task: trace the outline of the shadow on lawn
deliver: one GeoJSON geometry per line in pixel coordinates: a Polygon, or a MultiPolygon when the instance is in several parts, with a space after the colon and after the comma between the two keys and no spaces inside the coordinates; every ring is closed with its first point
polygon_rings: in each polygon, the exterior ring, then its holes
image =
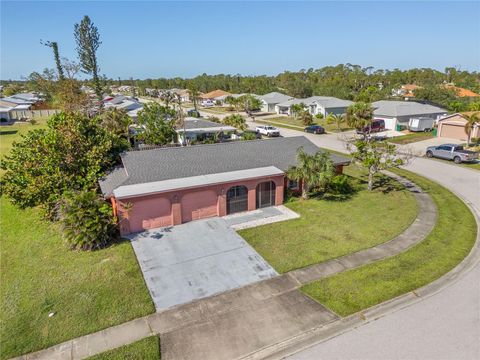
{"type": "Polygon", "coordinates": [[[0,135],[15,135],[18,131],[19,130],[0,130],[0,135]]]}

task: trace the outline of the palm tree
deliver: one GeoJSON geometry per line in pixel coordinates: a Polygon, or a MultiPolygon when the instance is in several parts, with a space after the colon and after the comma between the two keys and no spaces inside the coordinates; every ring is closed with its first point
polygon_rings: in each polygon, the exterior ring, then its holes
{"type": "Polygon", "coordinates": [[[295,119],[296,119],[298,115],[299,115],[301,111],[305,109],[305,105],[302,103],[298,103],[300,104],[295,104],[291,105],[290,109],[291,115],[292,113],[295,119]]]}
{"type": "Polygon", "coordinates": [[[330,113],[327,117],[327,123],[331,124],[335,124],[337,128],[338,132],[341,132],[341,125],[345,123],[346,119],[346,116],[343,114],[336,114],[330,113]]]}
{"type": "Polygon", "coordinates": [[[287,172],[287,178],[302,182],[302,199],[308,199],[310,190],[315,187],[316,187],[324,191],[335,174],[334,166],[328,152],[320,151],[313,155],[306,153],[303,148],[300,148],[297,153],[297,165],[290,168],[287,172]]]}
{"type": "MultiPolygon", "coordinates": [[[[346,118],[347,124],[351,127],[358,129],[363,129],[371,124],[373,117],[373,113],[374,109],[372,108],[371,104],[363,102],[356,102],[347,108],[346,118]]],[[[368,134],[363,134],[365,138],[368,134]]]]}
{"type": "Polygon", "coordinates": [[[197,104],[198,99],[200,94],[197,89],[192,88],[187,90],[188,92],[190,101],[192,101],[195,110],[198,111],[197,104]]]}
{"type": "Polygon", "coordinates": [[[298,119],[302,122],[303,125],[307,126],[312,124],[313,122],[313,117],[310,113],[309,111],[304,109],[305,110],[300,111],[298,115],[298,119]]]}
{"type": "Polygon", "coordinates": [[[475,124],[480,123],[480,112],[475,112],[473,113],[467,114],[463,114],[463,117],[468,121],[465,125],[465,130],[468,136],[467,141],[467,146],[470,146],[471,136],[473,130],[475,126],[475,124]]]}
{"type": "Polygon", "coordinates": [[[241,115],[237,114],[233,114],[228,116],[223,119],[223,124],[231,126],[243,131],[247,129],[247,126],[245,118],[241,115]]]}

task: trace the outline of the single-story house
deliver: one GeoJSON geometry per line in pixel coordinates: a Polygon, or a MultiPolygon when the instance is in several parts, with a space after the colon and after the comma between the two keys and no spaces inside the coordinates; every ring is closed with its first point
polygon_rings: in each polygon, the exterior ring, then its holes
{"type": "MultiPolygon", "coordinates": [[[[460,113],[456,113],[451,115],[444,117],[438,121],[437,137],[452,139],[463,140],[467,141],[468,137],[465,126],[468,120],[460,113]]],[[[480,138],[480,123],[476,123],[473,128],[471,134],[471,138],[480,138]]]]}
{"type": "Polygon", "coordinates": [[[313,115],[321,114],[325,117],[331,114],[339,115],[346,113],[347,109],[354,102],[347,100],[345,100],[333,97],[321,96],[313,96],[308,98],[302,99],[293,99],[283,102],[279,103],[275,106],[277,114],[285,114],[292,115],[291,106],[295,104],[304,104],[306,109],[313,115]]]}
{"type": "MultiPolygon", "coordinates": [[[[121,155],[122,166],[117,168],[99,182],[103,195],[111,201],[114,212],[118,217],[121,234],[137,232],[152,228],[176,225],[194,220],[246,211],[282,204],[285,189],[299,190],[302,184],[286,179],[286,171],[297,163],[297,150],[302,147],[307,153],[314,154],[320,149],[303,136],[264,140],[239,141],[206,145],[179,147],[170,147],[126,152],[121,155]]],[[[332,154],[331,157],[339,173],[343,171],[343,166],[349,164],[349,159],[332,154]]]]}
{"type": "Polygon", "coordinates": [[[137,110],[143,108],[143,104],[140,102],[135,98],[122,95],[119,95],[112,98],[108,97],[104,100],[105,108],[113,108],[122,109],[126,111],[128,113],[134,110],[137,110]]]}
{"type": "Polygon", "coordinates": [[[280,103],[294,99],[293,97],[277,92],[272,92],[264,95],[260,95],[256,97],[261,100],[262,104],[261,111],[264,112],[274,112],[276,111],[275,106],[280,103]]]}
{"type": "Polygon", "coordinates": [[[231,93],[221,90],[216,90],[200,95],[199,98],[203,101],[214,101],[212,102],[220,101],[222,104],[227,97],[232,95],[231,93]]]}
{"type": "Polygon", "coordinates": [[[187,143],[194,141],[202,141],[208,138],[213,138],[218,136],[227,135],[232,133],[236,131],[236,128],[219,123],[214,122],[201,118],[187,117],[184,121],[184,127],[179,127],[176,131],[178,135],[178,139],[179,143],[183,144],[186,140],[187,143]]]}
{"type": "Polygon", "coordinates": [[[433,119],[436,121],[448,114],[447,110],[439,107],[414,101],[402,101],[380,100],[371,104],[374,109],[374,119],[385,120],[385,128],[389,130],[397,130],[397,125],[402,126],[407,126],[410,119],[420,117],[428,117],[433,119]]]}

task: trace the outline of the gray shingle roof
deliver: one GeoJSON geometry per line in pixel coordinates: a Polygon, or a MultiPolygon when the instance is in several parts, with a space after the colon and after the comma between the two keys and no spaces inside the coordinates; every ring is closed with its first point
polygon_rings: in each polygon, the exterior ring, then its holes
{"type": "Polygon", "coordinates": [[[301,99],[291,99],[287,101],[279,103],[278,105],[284,107],[289,107],[294,104],[298,104],[302,103],[307,106],[308,106],[314,103],[318,103],[320,105],[325,108],[336,108],[347,107],[354,103],[348,100],[345,100],[333,97],[321,96],[312,96],[312,97],[301,99]]]}
{"type": "MultiPolygon", "coordinates": [[[[232,127],[224,125],[220,123],[213,122],[205,119],[199,118],[186,118],[185,121],[185,129],[188,130],[202,129],[213,128],[223,128],[227,131],[231,131],[236,129],[232,127]]],[[[181,128],[180,126],[179,130],[183,130],[182,126],[181,128]]]]}
{"type": "Polygon", "coordinates": [[[447,110],[439,107],[427,104],[423,104],[418,102],[412,101],[398,101],[381,100],[371,104],[374,109],[374,115],[379,116],[397,117],[398,116],[416,116],[430,114],[436,114],[447,113],[447,110]]]}
{"type": "MultiPolygon", "coordinates": [[[[320,149],[303,136],[279,138],[265,140],[239,141],[224,143],[183,147],[162,148],[149,150],[125,152],[122,156],[123,168],[118,168],[99,182],[104,195],[110,196],[113,190],[121,185],[129,185],[180,178],[272,166],[284,171],[296,164],[297,151],[301,146],[308,153],[313,154],[320,149]]],[[[334,154],[330,155],[335,164],[349,163],[349,159],[334,154]]]]}
{"type": "Polygon", "coordinates": [[[263,100],[268,104],[275,104],[286,101],[287,101],[293,98],[292,97],[278,92],[272,92],[267,94],[258,96],[258,98],[259,98],[263,100]]]}

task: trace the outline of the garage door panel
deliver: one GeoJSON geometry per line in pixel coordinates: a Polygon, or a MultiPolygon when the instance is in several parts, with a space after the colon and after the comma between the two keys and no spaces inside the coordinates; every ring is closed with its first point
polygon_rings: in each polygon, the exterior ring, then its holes
{"type": "Polygon", "coordinates": [[[441,132],[440,136],[446,138],[462,140],[466,140],[467,138],[467,134],[466,134],[464,126],[459,125],[447,124],[443,124],[441,128],[441,132]]]}
{"type": "Polygon", "coordinates": [[[160,227],[168,226],[172,225],[171,208],[171,203],[169,199],[165,198],[153,198],[134,202],[133,205],[133,210],[130,217],[130,231],[134,232],[160,227]]]}
{"type": "Polygon", "coordinates": [[[182,222],[187,222],[204,218],[216,216],[218,215],[218,197],[216,193],[210,189],[206,191],[201,191],[187,194],[183,196],[181,201],[182,215],[182,222]]]}

